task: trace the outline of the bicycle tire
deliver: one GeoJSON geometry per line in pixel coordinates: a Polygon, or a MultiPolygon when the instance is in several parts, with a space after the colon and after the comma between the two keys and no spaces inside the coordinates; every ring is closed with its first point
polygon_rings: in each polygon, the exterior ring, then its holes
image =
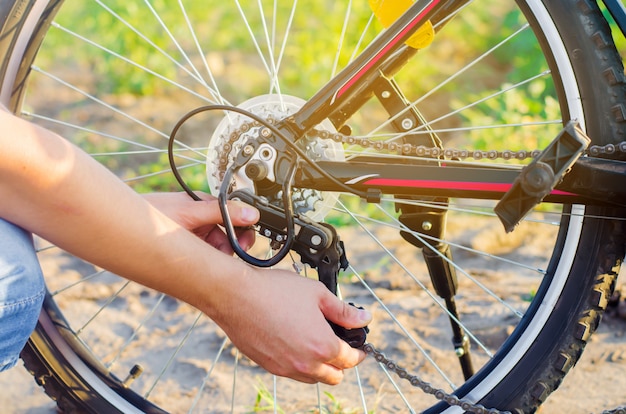
{"type": "MultiPolygon", "coordinates": [[[[459,396],[472,399],[486,406],[518,412],[534,412],[552,391],[556,389],[567,372],[577,361],[589,337],[596,328],[613,287],[624,252],[624,222],[602,217],[620,217],[624,213],[605,208],[574,206],[572,213],[584,212],[584,217],[564,214],[553,254],[543,282],[517,328],[483,369],[454,392],[459,396]]],[[[568,1],[518,2],[538,38],[557,84],[564,119],[570,119],[570,113],[580,113],[575,107],[580,96],[586,132],[598,144],[623,141],[626,130],[626,87],[621,60],[612,43],[609,29],[595,2],[579,0],[573,8],[568,1]],[[551,30],[546,18],[555,23],[551,30]]],[[[35,378],[58,403],[60,408],[68,412],[163,412],[160,408],[125,386],[121,380],[99,361],[77,335],[49,293],[36,331],[22,354],[24,362],[35,378]]],[[[0,2],[0,50],[6,58],[2,64],[0,98],[16,114],[21,108],[30,67],[51,20],[62,2],[41,0],[13,1],[0,2]]],[[[447,405],[437,404],[426,412],[447,412],[447,405]]]]}

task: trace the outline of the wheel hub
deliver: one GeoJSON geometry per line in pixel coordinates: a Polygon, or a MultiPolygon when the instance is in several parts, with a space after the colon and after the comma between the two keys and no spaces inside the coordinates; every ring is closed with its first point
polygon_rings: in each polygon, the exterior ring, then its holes
{"type": "MultiPolygon", "coordinates": [[[[216,128],[209,141],[207,156],[207,178],[212,194],[218,194],[225,172],[232,164],[236,156],[244,150],[244,143],[257,137],[262,126],[255,123],[250,127],[251,119],[242,114],[231,112],[225,115],[216,128]]],[[[305,101],[296,97],[284,95],[269,94],[255,97],[242,103],[238,107],[259,117],[271,124],[296,112],[302,107],[305,101]]],[[[294,188],[292,192],[293,209],[296,214],[305,214],[314,221],[321,221],[335,204],[338,196],[330,192],[323,192],[311,189],[302,189],[294,188]]],[[[297,142],[308,157],[315,162],[328,160],[333,161],[339,161],[344,160],[343,147],[337,142],[315,138],[304,137],[297,142]]],[[[255,192],[253,181],[246,176],[244,167],[237,172],[229,190],[248,189],[255,192]]],[[[261,194],[271,202],[277,204],[281,203],[281,195],[279,191],[275,194],[261,194]]],[[[326,120],[320,125],[322,129],[335,133],[335,129],[330,121],[326,120]]],[[[268,175],[273,178],[273,171],[268,175]]]]}

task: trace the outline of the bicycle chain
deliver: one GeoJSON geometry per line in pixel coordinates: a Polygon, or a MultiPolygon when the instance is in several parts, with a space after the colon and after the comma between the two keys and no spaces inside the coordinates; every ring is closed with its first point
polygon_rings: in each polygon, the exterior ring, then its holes
{"type": "MultiPolygon", "coordinates": [[[[538,150],[528,151],[524,150],[514,151],[509,150],[499,151],[467,150],[449,149],[409,144],[400,144],[392,142],[376,141],[365,138],[358,138],[328,131],[314,129],[306,136],[323,139],[329,139],[342,144],[359,146],[365,149],[371,148],[378,151],[396,152],[402,155],[432,158],[463,159],[471,158],[476,160],[487,159],[491,160],[500,159],[509,160],[513,159],[522,160],[536,157],[542,152],[538,150]]],[[[458,406],[466,412],[478,414],[512,414],[508,411],[501,411],[495,408],[489,408],[463,399],[442,389],[434,387],[416,375],[412,375],[394,361],[387,358],[384,354],[369,343],[365,343],[361,349],[390,371],[394,372],[399,378],[407,380],[412,386],[419,388],[425,393],[429,394],[451,406],[458,406]]],[[[227,157],[235,147],[236,142],[246,133],[256,127],[263,127],[259,122],[253,121],[243,123],[239,128],[231,132],[227,142],[222,145],[218,152],[217,165],[221,180],[229,162],[227,157]]],[[[594,156],[605,154],[609,155],[618,152],[626,153],[626,140],[617,144],[595,145],[589,147],[584,153],[594,156]]],[[[626,414],[626,406],[601,412],[603,414],[626,414]]],[[[276,124],[276,120],[270,117],[266,121],[272,125],[276,124]]]]}
{"type": "Polygon", "coordinates": [[[435,388],[429,383],[421,379],[416,375],[409,374],[405,369],[400,367],[393,361],[387,358],[383,353],[379,351],[370,343],[365,343],[361,349],[367,354],[372,356],[376,361],[385,366],[389,371],[393,371],[397,376],[408,381],[413,386],[421,389],[424,393],[432,395],[439,400],[445,402],[451,406],[458,406],[465,411],[477,414],[512,414],[508,411],[503,411],[493,408],[487,408],[482,405],[473,403],[459,398],[453,394],[446,393],[443,389],[435,388]]]}
{"type": "MultiPolygon", "coordinates": [[[[447,393],[442,389],[435,388],[429,383],[423,380],[416,375],[411,375],[403,368],[393,361],[387,358],[382,352],[377,350],[371,343],[365,343],[361,348],[366,354],[371,356],[380,364],[390,371],[394,372],[399,378],[407,380],[413,386],[419,388],[425,393],[433,395],[437,399],[445,402],[451,406],[458,406],[466,412],[477,414],[512,414],[508,411],[503,411],[493,408],[487,408],[482,405],[458,398],[456,395],[447,393]]],[[[626,405],[607,410],[602,411],[601,414],[626,414],[626,405]]]]}
{"type": "MultiPolygon", "coordinates": [[[[520,150],[516,151],[508,150],[465,150],[424,146],[407,143],[402,144],[386,141],[377,141],[362,137],[349,136],[324,130],[313,129],[307,136],[311,138],[329,139],[337,143],[360,146],[365,149],[395,153],[406,156],[413,156],[431,158],[438,158],[443,157],[447,159],[457,160],[472,159],[478,160],[485,159],[494,160],[499,159],[510,160],[515,159],[520,160],[535,158],[540,154],[542,150],[520,150]]],[[[253,128],[261,126],[257,121],[243,122],[240,128],[229,134],[229,141],[222,146],[223,151],[218,154],[218,170],[225,171],[228,164],[228,155],[241,135],[249,131],[253,128]]],[[[586,149],[584,154],[594,156],[614,154],[618,152],[626,153],[626,140],[615,144],[593,145],[586,149]]],[[[276,124],[276,119],[269,117],[266,121],[272,125],[276,124]]]]}
{"type": "MultiPolygon", "coordinates": [[[[429,147],[421,145],[415,145],[407,143],[401,144],[392,142],[376,141],[365,138],[358,138],[337,133],[331,133],[327,131],[315,130],[315,137],[322,139],[331,139],[336,142],[349,145],[356,145],[366,149],[371,148],[380,151],[396,152],[402,155],[414,156],[430,158],[438,158],[442,156],[448,159],[465,159],[472,158],[477,160],[486,159],[493,160],[497,159],[512,160],[512,159],[523,160],[529,158],[536,158],[542,151],[537,149],[531,151],[523,150],[514,151],[510,150],[499,151],[495,150],[464,150],[434,147],[429,147]]],[[[592,156],[605,155],[610,155],[620,152],[626,153],[626,140],[616,144],[596,145],[590,146],[584,153],[592,156]]]]}

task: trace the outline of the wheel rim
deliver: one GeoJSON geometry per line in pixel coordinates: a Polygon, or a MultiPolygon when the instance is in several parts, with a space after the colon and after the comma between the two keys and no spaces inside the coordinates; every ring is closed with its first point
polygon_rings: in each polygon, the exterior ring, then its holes
{"type": "MultiPolygon", "coordinates": [[[[159,294],[147,291],[133,285],[120,280],[113,276],[105,273],[101,273],[97,270],[87,270],[87,274],[77,279],[84,280],[78,284],[74,284],[76,278],[76,274],[70,275],[69,279],[63,280],[58,277],[53,277],[57,280],[53,282],[50,278],[49,284],[51,292],[56,301],[60,303],[62,308],[74,330],[76,331],[81,340],[87,343],[93,353],[104,362],[106,369],[111,369],[118,377],[123,378],[125,373],[128,369],[128,367],[134,365],[137,358],[137,354],[133,355],[129,347],[131,347],[137,352],[143,346],[148,346],[144,343],[143,345],[138,337],[143,336],[143,329],[147,324],[152,323],[147,317],[155,314],[163,306],[168,304],[169,299],[159,294]],[[114,304],[117,301],[130,300],[116,296],[118,292],[122,292],[124,298],[137,297],[145,299],[146,305],[143,306],[142,312],[137,312],[143,315],[137,319],[133,324],[125,323],[126,326],[133,326],[133,328],[127,329],[124,334],[118,335],[113,331],[107,340],[103,342],[101,332],[89,332],[90,330],[99,331],[100,329],[92,328],[91,323],[93,317],[96,325],[99,318],[103,317],[104,314],[112,311],[114,315],[119,313],[114,304]],[[103,311],[100,311],[100,306],[96,307],[88,313],[89,317],[84,317],[83,313],[84,309],[82,308],[77,312],[82,315],[72,315],[72,302],[76,301],[76,297],[86,297],[92,296],[91,301],[95,303],[99,302],[106,305],[103,311]],[[112,292],[106,292],[101,298],[97,295],[89,294],[90,291],[107,290],[108,288],[112,292]],[[118,352],[112,354],[107,348],[114,345],[120,353],[120,356],[117,356],[118,352]],[[121,356],[124,353],[129,355],[125,357],[121,356]],[[119,371],[116,371],[116,367],[119,367],[119,371]],[[115,286],[113,289],[109,286],[115,286]],[[106,299],[113,298],[114,300],[106,299]],[[79,294],[74,292],[81,292],[79,294]],[[103,344],[98,345],[99,342],[103,344]]],[[[383,316],[386,312],[385,308],[390,309],[386,301],[380,298],[380,294],[377,294],[376,289],[385,291],[384,285],[382,289],[381,286],[388,282],[393,288],[394,282],[396,285],[395,291],[408,291],[412,295],[408,298],[404,298],[399,294],[401,304],[404,299],[409,303],[417,298],[426,303],[432,303],[438,300],[435,295],[427,293],[428,280],[420,277],[419,272],[419,263],[416,271],[414,266],[410,269],[403,268],[404,266],[400,264],[394,264],[398,257],[404,255],[410,255],[404,250],[400,249],[401,253],[396,253],[389,259],[379,259],[385,262],[376,270],[361,270],[364,269],[369,269],[368,256],[372,256],[366,248],[362,251],[356,246],[352,247],[349,243],[347,245],[348,252],[349,256],[353,251],[351,260],[356,266],[350,269],[352,274],[351,279],[356,281],[356,283],[349,283],[342,291],[345,297],[355,298],[357,303],[365,302],[364,305],[373,307],[375,309],[382,310],[377,320],[384,320],[388,316],[383,316]],[[412,288],[407,288],[403,285],[408,283],[402,280],[390,282],[381,276],[386,272],[388,273],[391,267],[399,267],[406,275],[402,279],[406,278],[417,287],[417,291],[413,291],[412,288]],[[365,291],[359,292],[356,287],[360,285],[367,285],[365,291]],[[377,305],[377,297],[381,300],[377,305]],[[370,287],[375,285],[375,288],[370,287]],[[362,263],[361,267],[358,266],[362,263]]],[[[219,354],[221,359],[230,352],[231,353],[228,357],[230,363],[236,367],[239,374],[244,370],[249,368],[253,375],[260,375],[255,367],[247,367],[243,359],[234,351],[226,351],[225,353],[223,348],[227,346],[227,340],[209,329],[210,334],[202,331],[202,327],[207,327],[212,324],[206,318],[202,317],[196,312],[188,308],[182,304],[173,304],[169,303],[170,312],[164,313],[172,315],[171,309],[175,309],[174,315],[184,314],[186,316],[180,316],[179,322],[171,322],[171,325],[181,339],[187,338],[183,348],[200,348],[203,343],[200,339],[197,339],[198,343],[194,344],[187,334],[188,330],[182,328],[182,326],[193,327],[192,335],[200,337],[211,337],[215,338],[215,345],[211,345],[211,355],[207,355],[200,357],[193,352],[187,354],[183,357],[180,350],[176,352],[180,343],[170,347],[169,357],[159,358],[167,362],[158,368],[154,368],[155,374],[158,377],[161,371],[169,374],[174,371],[176,366],[185,366],[189,367],[189,371],[194,371],[204,375],[199,375],[200,381],[195,387],[201,390],[196,395],[200,395],[199,399],[194,398],[186,398],[190,400],[189,405],[193,407],[203,407],[204,399],[208,397],[209,392],[207,390],[219,389],[219,387],[212,386],[214,379],[210,376],[215,374],[212,363],[219,354]],[[206,382],[203,382],[204,377],[208,379],[206,382]]],[[[463,381],[458,378],[458,373],[449,374],[445,372],[441,372],[436,368],[429,368],[425,369],[424,365],[430,363],[429,359],[433,361],[440,357],[437,347],[433,348],[433,343],[424,342],[424,331],[420,331],[420,327],[411,326],[410,328],[402,327],[397,327],[393,328],[392,326],[400,322],[408,316],[401,312],[400,317],[391,318],[390,322],[385,322],[390,326],[381,327],[385,324],[379,321],[379,333],[372,331],[371,340],[377,345],[381,343],[392,349],[398,347],[388,341],[395,336],[403,336],[409,333],[414,338],[403,341],[414,348],[414,353],[418,356],[413,360],[406,363],[407,367],[420,368],[420,370],[426,378],[433,377],[432,382],[438,386],[450,390],[459,386],[463,381]],[[421,349],[430,356],[426,357],[425,355],[420,356],[421,349]],[[436,357],[432,357],[433,353],[436,357]]],[[[382,241],[387,237],[386,232],[393,231],[397,234],[398,226],[397,222],[391,226],[391,230],[385,229],[378,221],[388,218],[387,213],[374,207],[374,211],[370,210],[367,214],[379,216],[372,221],[362,218],[356,214],[352,215],[347,212],[347,221],[360,221],[361,223],[352,226],[344,231],[342,236],[346,241],[351,238],[359,240],[364,237],[372,237],[376,231],[383,235],[377,236],[373,243],[377,250],[387,253],[391,253],[389,247],[385,247],[382,241]],[[350,233],[360,233],[361,225],[369,229],[371,223],[375,224],[375,231],[370,230],[366,230],[360,235],[354,235],[350,233]]],[[[91,133],[91,129],[85,127],[77,121],[71,119],[76,117],[72,114],[66,117],[69,121],[64,120],[65,115],[61,114],[60,118],[62,123],[52,120],[46,112],[47,103],[43,103],[43,107],[39,110],[35,111],[23,111],[39,122],[43,123],[47,126],[54,128],[59,128],[61,132],[74,131],[69,135],[79,135],[87,133],[91,133]],[[72,126],[68,126],[65,122],[70,122],[76,124],[80,127],[72,126]]],[[[161,378],[156,382],[148,380],[147,374],[136,381],[134,385],[140,395],[143,395],[150,399],[154,399],[157,404],[162,404],[165,409],[175,411],[177,410],[177,406],[169,407],[166,402],[161,401],[161,395],[167,395],[165,389],[171,385],[171,381],[166,378],[161,378]]],[[[96,102],[100,105],[102,101],[90,92],[86,94],[81,92],[77,92],[76,88],[68,84],[60,77],[49,71],[43,66],[34,68],[34,78],[39,77],[40,81],[44,83],[49,82],[62,85],[64,89],[69,89],[72,93],[76,93],[84,99],[91,100],[92,102],[96,102]],[[95,101],[92,98],[99,99],[95,101]]],[[[123,115],[117,108],[124,104],[117,101],[115,106],[110,106],[104,105],[105,109],[112,112],[117,117],[121,117],[124,121],[129,120],[133,123],[139,124],[141,128],[154,132],[157,137],[163,138],[164,130],[157,130],[150,124],[138,118],[134,115],[123,115]]],[[[454,208],[460,216],[459,224],[455,224],[458,228],[455,231],[462,233],[469,230],[463,227],[463,222],[468,220],[462,216],[467,213],[467,210],[473,210],[473,214],[484,215],[486,214],[483,206],[478,207],[472,206],[456,205],[454,208]]],[[[516,316],[519,320],[519,308],[526,308],[523,302],[519,303],[514,302],[508,303],[502,303],[500,296],[494,293],[492,289],[487,289],[490,291],[484,293],[487,297],[491,297],[493,301],[506,308],[509,313],[516,316]]],[[[268,394],[265,393],[264,388],[257,383],[243,380],[239,376],[236,381],[236,389],[239,391],[244,383],[243,388],[248,388],[256,391],[252,391],[252,400],[248,395],[248,401],[254,401],[254,397],[264,397],[268,394]]],[[[42,261],[50,274],[56,273],[53,268],[58,266],[54,264],[60,260],[67,260],[63,258],[59,258],[58,254],[53,250],[48,250],[42,249],[42,261]],[[47,254],[51,258],[46,258],[47,254]]],[[[497,346],[492,346],[486,340],[482,340],[477,346],[479,353],[482,348],[484,352],[484,356],[476,355],[484,361],[485,361],[494,355],[497,346]]],[[[308,401],[314,401],[306,403],[309,407],[317,405],[318,395],[321,395],[322,405],[330,403],[324,399],[324,387],[312,390],[302,391],[314,396],[308,401]]],[[[206,81],[201,85],[207,92],[207,96],[211,99],[218,102],[226,102],[225,98],[215,98],[217,95],[217,88],[213,86],[211,81],[206,81]]],[[[155,171],[148,171],[138,175],[141,179],[134,177],[125,177],[131,183],[142,181],[148,181],[160,172],[160,170],[155,171]]],[[[558,265],[567,267],[571,262],[575,249],[566,244],[564,249],[569,255],[564,255],[558,265]]],[[[418,306],[412,310],[415,317],[421,316],[425,319],[429,319],[433,316],[428,313],[428,306],[425,311],[423,304],[422,307],[418,306]]],[[[482,283],[480,279],[475,276],[476,272],[463,270],[462,278],[472,283],[482,283]]],[[[470,248],[460,243],[452,244],[453,248],[458,249],[470,255],[479,254],[476,249],[470,248]]],[[[359,393],[367,394],[366,400],[363,404],[364,407],[371,407],[373,403],[371,402],[373,397],[375,400],[376,391],[359,391],[359,393]]],[[[347,201],[341,198],[335,210],[350,210],[354,207],[347,207],[347,203],[353,203],[350,205],[361,207],[353,201],[347,201]]],[[[269,384],[269,396],[275,393],[271,389],[275,384],[284,384],[285,380],[279,379],[266,379],[262,384],[269,384]]],[[[478,398],[488,392],[491,387],[485,382],[483,384],[485,388],[478,388],[473,391],[471,395],[478,398]]],[[[524,263],[520,263],[520,269],[525,269],[516,272],[517,277],[524,272],[534,272],[538,266],[528,265],[524,263]]],[[[398,398],[400,402],[404,399],[409,400],[412,398],[422,399],[418,394],[415,398],[412,390],[403,389],[403,396],[398,398]]],[[[530,226],[531,230],[526,230],[527,234],[531,234],[537,230],[532,230],[532,226],[547,226],[551,227],[552,225],[547,223],[548,219],[545,223],[526,223],[525,225],[530,226]]],[[[365,386],[363,379],[367,374],[359,373],[359,371],[354,371],[354,378],[360,378],[361,384],[364,385],[364,390],[367,388],[376,388],[376,386],[365,386]]],[[[285,402],[277,393],[275,405],[282,407],[292,407],[284,404],[293,404],[290,402],[285,402]]],[[[116,141],[120,141],[120,137],[116,134],[103,131],[100,136],[108,137],[116,141]]],[[[568,272],[561,272],[561,270],[557,270],[556,275],[556,279],[564,282],[567,276],[568,272]]],[[[161,149],[156,145],[150,142],[144,152],[153,152],[158,151],[161,149]]],[[[276,58],[273,62],[267,63],[265,68],[269,72],[275,71],[272,67],[282,60],[276,58]]],[[[197,148],[191,144],[191,149],[183,147],[179,148],[181,152],[186,151],[193,153],[204,148],[197,148]]],[[[574,247],[577,242],[576,231],[571,236],[567,238],[568,243],[574,243],[574,247]]],[[[201,101],[206,97],[202,95],[200,97],[195,91],[185,91],[189,94],[201,101]]],[[[576,218],[573,223],[568,227],[572,230],[579,227],[580,219],[576,218]]],[[[557,284],[551,285],[550,294],[557,294],[559,291],[557,284]]],[[[64,25],[55,26],[53,29],[57,29],[61,32],[68,33],[64,25]]],[[[404,386],[390,382],[384,386],[393,388],[397,387],[399,388],[404,386]]],[[[448,354],[452,354],[448,350],[449,344],[438,343],[434,342],[444,348],[448,354]]],[[[332,397],[343,398],[337,390],[336,396],[334,388],[331,392],[332,397]]],[[[458,104],[460,108],[467,111],[473,108],[463,104],[458,104]]],[[[501,259],[494,259],[493,255],[485,256],[487,261],[495,260],[499,261],[501,259]]],[[[504,267],[512,264],[510,259],[502,261],[504,267]]],[[[118,153],[135,152],[126,150],[122,151],[117,149],[110,151],[118,153]]],[[[480,339],[481,334],[473,334],[473,340],[475,341],[480,339]]],[[[183,390],[177,391],[180,395],[186,392],[192,394],[191,390],[183,390]]],[[[446,313],[440,313],[437,318],[447,318],[446,313]]],[[[374,370],[377,368],[364,366],[362,370],[374,370]]],[[[570,107],[570,112],[576,115],[576,108],[570,107]]],[[[203,168],[203,161],[193,161],[203,168]]],[[[185,72],[184,76],[193,77],[193,73],[185,72]]],[[[402,306],[412,306],[410,305],[399,305],[391,301],[402,310],[402,306]]],[[[346,148],[346,156],[350,155],[350,148],[346,148]]],[[[479,332],[481,328],[474,328],[471,332],[479,332]]],[[[501,366],[502,373],[506,373],[508,370],[501,366]]],[[[278,87],[274,85],[270,87],[270,91],[274,90],[278,87]]],[[[580,110],[578,119],[584,119],[580,110]]],[[[545,269],[548,269],[546,262],[541,266],[545,269]]],[[[223,405],[226,411],[228,408],[228,402],[223,405]]],[[[562,68],[561,74],[567,73],[566,69],[562,68]]],[[[122,173],[127,167],[127,165],[122,165],[122,173]]],[[[300,407],[301,402],[297,402],[294,407],[300,407]]],[[[461,269],[466,269],[468,265],[463,264],[461,269]]],[[[59,21],[63,22],[63,16],[59,16],[59,21]]],[[[437,88],[432,89],[433,94],[438,91],[437,88]]],[[[526,80],[523,80],[519,82],[527,85],[526,80]]],[[[549,216],[549,213],[537,213],[537,215],[542,214],[549,216]]],[[[330,217],[329,220],[341,220],[336,218],[330,217]]],[[[551,231],[554,235],[553,238],[556,238],[556,231],[551,231]]],[[[27,99],[25,108],[28,108],[29,102],[27,99]]],[[[295,387],[290,389],[290,393],[295,389],[301,389],[295,387]]],[[[249,402],[242,402],[243,405],[252,404],[249,402]]],[[[440,117],[428,118],[433,119],[445,119],[440,117]]],[[[84,147],[89,145],[88,142],[82,144],[84,147]]],[[[144,187],[139,186],[139,190],[145,190],[144,187]]],[[[457,108],[448,112],[451,113],[459,109],[457,108]]],[[[450,355],[440,358],[449,359],[450,355]]],[[[376,376],[386,375],[379,372],[376,376]]],[[[513,364],[516,360],[515,358],[510,360],[513,364]]],[[[540,15],[546,12],[536,12],[540,15]]],[[[425,105],[423,102],[417,102],[421,105],[425,105]]],[[[395,289],[385,289],[392,292],[395,289]]],[[[428,96],[429,92],[421,96],[428,96]]],[[[560,118],[553,121],[560,122],[560,118]]],[[[292,408],[285,408],[290,412],[292,408]]],[[[442,130],[454,128],[441,128],[442,130]]],[[[103,157],[100,155],[96,154],[96,157],[103,157]]],[[[212,399],[210,404],[215,404],[212,399]]],[[[347,15],[341,12],[341,16],[347,15]]],[[[573,90],[570,86],[567,90],[573,90]]],[[[455,129],[454,133],[460,133],[455,129]]],[[[494,375],[488,378],[496,378],[494,375]]],[[[420,409],[426,406],[418,406],[420,409]]],[[[526,79],[533,79],[533,76],[526,79]]],[[[229,99],[228,102],[232,101],[234,99],[229,99]]],[[[189,175],[194,176],[195,172],[189,175]]],[[[405,308],[404,312],[409,313],[405,308]]],[[[559,63],[563,60],[559,58],[559,63]]],[[[393,206],[389,208],[393,211],[393,206]]],[[[454,223],[454,218],[450,221],[454,223]]],[[[173,315],[169,317],[175,319],[173,315]]],[[[522,346],[521,341],[518,346],[522,346]]],[[[392,352],[387,352],[392,356],[392,352]]],[[[185,156],[181,155],[182,160],[185,156]]],[[[283,49],[280,46],[278,50],[283,49]]],[[[539,323],[535,326],[541,326],[539,323]]],[[[118,326],[119,329],[125,329],[118,326]]],[[[344,401],[350,401],[348,398],[344,401]]],[[[570,100],[572,103],[575,99],[570,100]]],[[[194,168],[193,164],[190,168],[194,168]]],[[[544,221],[542,219],[536,221],[544,221]]],[[[471,309],[471,305],[470,307],[465,309],[471,309]]],[[[159,327],[155,327],[157,331],[159,327]]],[[[401,351],[400,355],[404,355],[401,351]]],[[[276,43],[281,45],[281,42],[276,43]]],[[[540,276],[543,273],[539,272],[540,276]]],[[[388,291],[383,293],[388,294],[388,291]]],[[[446,132],[439,132],[442,134],[446,132]]],[[[43,247],[46,248],[44,243],[43,247]]],[[[75,37],[73,34],[71,37],[75,37]]],[[[562,61],[568,61],[566,59],[562,61]]],[[[479,290],[483,290],[481,287],[479,290]]],[[[223,394],[229,394],[225,392],[223,394]]],[[[481,278],[488,279],[483,277],[481,278]]]]}

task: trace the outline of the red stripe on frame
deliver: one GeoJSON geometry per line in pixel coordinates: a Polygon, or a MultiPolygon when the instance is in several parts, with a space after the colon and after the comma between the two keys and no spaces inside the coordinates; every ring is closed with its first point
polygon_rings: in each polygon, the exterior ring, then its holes
{"type": "MultiPolygon", "coordinates": [[[[366,181],[362,184],[373,186],[390,187],[405,187],[420,188],[439,189],[458,190],[481,191],[502,193],[506,193],[513,185],[509,183],[468,182],[447,181],[427,180],[404,179],[374,178],[366,181]]],[[[557,195],[568,195],[572,196],[576,194],[554,189],[550,194],[557,195]]]]}

